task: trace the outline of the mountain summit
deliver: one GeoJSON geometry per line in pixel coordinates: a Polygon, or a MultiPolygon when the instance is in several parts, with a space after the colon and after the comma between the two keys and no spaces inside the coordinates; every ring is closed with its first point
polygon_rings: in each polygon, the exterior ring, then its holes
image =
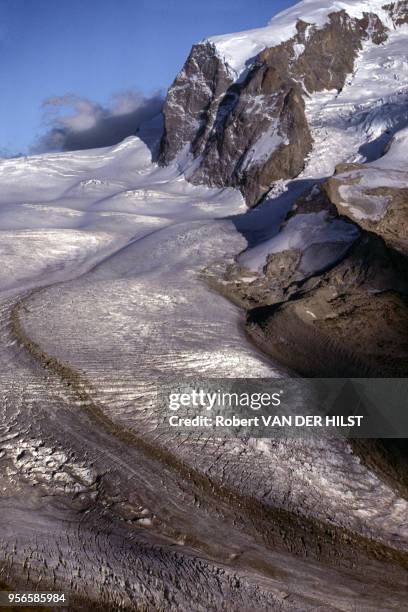
{"type": "Polygon", "coordinates": [[[315,0],[305,0],[273,18],[267,27],[234,34],[211,37],[193,46],[186,63],[169,90],[164,108],[164,133],[161,144],[160,161],[165,165],[182,153],[189,153],[191,164],[186,173],[191,181],[219,187],[230,186],[239,188],[249,206],[255,206],[278,180],[295,178],[303,171],[308,161],[319,155],[319,120],[321,116],[321,102],[334,104],[340,111],[329,120],[331,126],[344,132],[344,140],[350,140],[348,130],[352,127],[359,134],[350,145],[349,155],[338,155],[335,142],[329,155],[334,165],[316,168],[317,174],[331,174],[335,164],[344,161],[364,161],[364,155],[357,157],[361,147],[375,141],[384,132],[390,133],[405,113],[406,93],[405,77],[407,66],[404,49],[407,34],[408,2],[385,4],[380,0],[322,2],[315,0]],[[390,104],[384,121],[379,120],[379,106],[390,104]],[[375,106],[376,112],[369,117],[375,106]]]}

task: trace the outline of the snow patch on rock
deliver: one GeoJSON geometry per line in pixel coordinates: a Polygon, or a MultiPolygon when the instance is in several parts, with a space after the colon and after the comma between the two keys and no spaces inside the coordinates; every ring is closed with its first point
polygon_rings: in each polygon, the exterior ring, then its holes
{"type": "Polygon", "coordinates": [[[373,13],[379,16],[384,24],[391,28],[393,24],[390,15],[383,7],[387,3],[382,0],[335,0],[327,3],[321,0],[305,0],[273,17],[266,27],[230,34],[210,37],[206,39],[215,46],[219,55],[225,62],[237,79],[241,80],[257,55],[266,48],[275,46],[287,41],[297,34],[296,23],[301,20],[318,28],[322,28],[328,21],[329,14],[345,10],[350,17],[359,19],[363,17],[365,13],[373,13]]]}

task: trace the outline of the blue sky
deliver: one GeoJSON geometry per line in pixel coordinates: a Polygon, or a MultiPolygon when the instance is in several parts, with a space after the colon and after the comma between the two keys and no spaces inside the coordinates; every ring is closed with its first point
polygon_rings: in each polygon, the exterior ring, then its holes
{"type": "Polygon", "coordinates": [[[26,152],[44,129],[42,102],[47,98],[69,94],[95,101],[103,105],[108,104],[113,93],[137,89],[148,96],[159,89],[166,89],[183,63],[193,43],[207,36],[258,27],[266,24],[272,15],[293,4],[292,0],[143,0],[0,0],[0,151],[6,149],[11,153],[26,152]]]}

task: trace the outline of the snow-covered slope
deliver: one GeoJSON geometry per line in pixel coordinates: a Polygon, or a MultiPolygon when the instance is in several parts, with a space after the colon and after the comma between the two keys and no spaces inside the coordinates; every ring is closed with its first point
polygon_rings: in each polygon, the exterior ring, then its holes
{"type": "MultiPolygon", "coordinates": [[[[393,23],[389,11],[384,8],[386,0],[332,0],[327,2],[323,0],[303,0],[272,18],[269,24],[265,27],[236,33],[210,37],[206,39],[215,46],[217,52],[223,59],[234,76],[239,79],[246,72],[260,52],[269,47],[273,47],[287,41],[297,34],[297,24],[300,20],[317,28],[321,28],[328,23],[328,16],[332,13],[344,11],[351,17],[357,19],[363,18],[364,14],[377,14],[386,27],[392,27],[393,23]]],[[[296,49],[299,55],[305,50],[301,46],[296,49]]]]}
{"type": "Polygon", "coordinates": [[[163,169],[151,164],[151,154],[147,146],[138,137],[131,137],[111,148],[0,160],[0,252],[2,263],[0,274],[0,290],[16,290],[77,276],[130,242],[174,223],[221,217],[238,212],[243,206],[241,196],[231,190],[217,190],[194,186],[185,181],[176,165],[163,169]]]}

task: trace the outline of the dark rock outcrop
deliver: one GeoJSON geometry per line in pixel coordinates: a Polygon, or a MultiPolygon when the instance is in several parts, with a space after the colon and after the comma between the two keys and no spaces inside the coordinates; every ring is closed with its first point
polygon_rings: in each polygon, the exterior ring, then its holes
{"type": "Polygon", "coordinates": [[[298,287],[288,300],[275,305],[261,306],[250,310],[248,316],[248,329],[254,340],[267,352],[301,374],[307,376],[335,377],[348,376],[408,376],[408,276],[406,260],[403,256],[388,248],[381,239],[369,234],[363,234],[349,253],[338,265],[320,276],[310,278],[298,287]]]}
{"type": "Polygon", "coordinates": [[[327,181],[324,187],[330,200],[336,207],[339,213],[348,217],[357,223],[363,228],[382,237],[387,244],[408,256],[408,173],[401,170],[389,168],[385,169],[377,168],[375,163],[370,165],[354,164],[344,164],[337,167],[335,175],[327,181]],[[402,187],[403,183],[407,187],[402,187]]]}
{"type": "Polygon", "coordinates": [[[350,221],[339,218],[335,206],[331,203],[323,186],[320,192],[313,191],[299,199],[294,210],[290,212],[281,229],[281,235],[298,216],[307,217],[326,211],[328,227],[341,222],[355,226],[356,232],[339,232],[338,240],[305,244],[303,248],[287,246],[286,250],[270,253],[262,270],[256,273],[245,270],[237,263],[226,268],[218,289],[248,311],[247,330],[256,344],[275,359],[303,376],[334,377],[353,376],[399,377],[408,375],[408,268],[406,256],[388,245],[379,234],[365,231],[350,221]],[[313,268],[309,261],[318,262],[313,268]]]}
{"type": "Polygon", "coordinates": [[[298,20],[296,35],[287,41],[259,53],[245,78],[236,82],[228,67],[219,56],[215,45],[208,41],[194,46],[184,67],[169,90],[164,107],[164,133],[161,144],[160,163],[167,164],[187,146],[196,161],[189,174],[190,181],[219,187],[228,186],[240,188],[249,206],[257,204],[277,180],[293,178],[302,171],[306,158],[312,147],[312,140],[305,112],[304,95],[326,89],[342,89],[347,75],[353,71],[354,62],[363,41],[369,38],[377,45],[387,38],[387,30],[377,16],[365,14],[362,19],[351,18],[344,10],[330,14],[327,25],[319,28],[298,20]]]}
{"type": "Polygon", "coordinates": [[[398,26],[408,23],[408,0],[403,0],[395,2],[385,5],[384,7],[389,13],[395,25],[398,26]]]}
{"type": "Polygon", "coordinates": [[[161,144],[160,160],[165,164],[171,161],[185,146],[194,143],[212,124],[212,118],[216,112],[217,102],[222,97],[233,82],[224,64],[215,52],[214,47],[210,42],[193,45],[189,56],[183,68],[177,76],[172,86],[168,91],[163,112],[165,118],[164,131],[161,144]]]}

